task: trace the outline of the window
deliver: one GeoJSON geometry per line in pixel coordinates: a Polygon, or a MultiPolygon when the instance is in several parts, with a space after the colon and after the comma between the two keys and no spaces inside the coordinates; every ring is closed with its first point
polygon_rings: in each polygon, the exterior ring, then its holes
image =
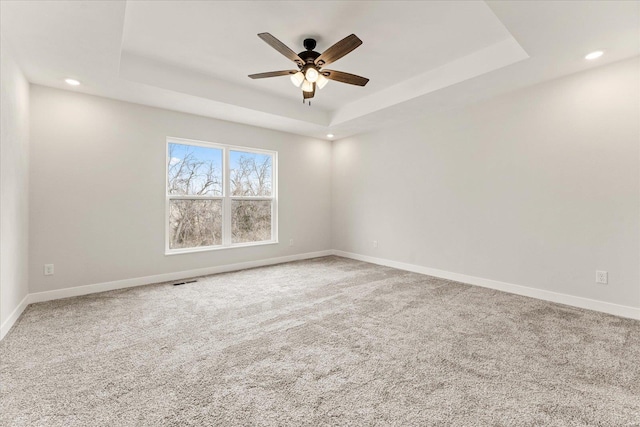
{"type": "Polygon", "coordinates": [[[277,152],[171,138],[167,139],[166,241],[166,253],[179,253],[272,243],[277,243],[277,184],[277,152]]]}

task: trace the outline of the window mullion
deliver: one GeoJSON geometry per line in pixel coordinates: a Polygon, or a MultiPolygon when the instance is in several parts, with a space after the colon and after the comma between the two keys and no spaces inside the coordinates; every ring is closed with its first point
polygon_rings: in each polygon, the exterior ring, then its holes
{"type": "Polygon", "coordinates": [[[269,201],[273,200],[273,197],[252,196],[234,196],[230,199],[237,200],[258,201],[269,201]]]}
{"type": "Polygon", "coordinates": [[[208,196],[188,195],[169,195],[167,196],[169,200],[222,200],[224,196],[208,196]]]}

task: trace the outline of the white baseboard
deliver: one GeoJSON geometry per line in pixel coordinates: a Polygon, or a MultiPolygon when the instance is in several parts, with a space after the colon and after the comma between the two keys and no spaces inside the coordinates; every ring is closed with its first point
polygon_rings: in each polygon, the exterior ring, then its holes
{"type": "Polygon", "coordinates": [[[121,280],[87,285],[54,290],[27,294],[5,322],[0,326],[0,340],[2,340],[29,304],[113,290],[183,279],[226,272],[277,264],[332,255],[333,250],[325,250],[266,259],[184,271],[121,280]]]}
{"type": "Polygon", "coordinates": [[[315,258],[324,256],[333,255],[331,250],[320,251],[286,256],[224,265],[170,273],[128,279],[60,289],[28,294],[28,304],[90,294],[107,291],[164,282],[179,280],[195,277],[240,270],[294,261],[315,258]]]}
{"type": "Polygon", "coordinates": [[[0,326],[0,340],[2,340],[6,335],[18,319],[27,306],[28,304],[29,294],[27,294],[18,305],[5,321],[0,326]]]}
{"type": "Polygon", "coordinates": [[[626,306],[580,297],[534,288],[456,273],[395,261],[337,250],[333,250],[334,255],[399,269],[432,276],[510,293],[577,307],[606,313],[628,318],[640,320],[640,308],[626,306]]]}
{"type": "Polygon", "coordinates": [[[170,281],[264,266],[320,257],[334,255],[446,279],[539,299],[602,312],[619,316],[640,320],[640,308],[631,307],[523,286],[451,272],[395,261],[373,257],[337,250],[326,250],[254,261],[155,275],[48,291],[28,294],[24,298],[0,327],[0,340],[3,339],[28,305],[34,303],[144,285],[170,281]]]}

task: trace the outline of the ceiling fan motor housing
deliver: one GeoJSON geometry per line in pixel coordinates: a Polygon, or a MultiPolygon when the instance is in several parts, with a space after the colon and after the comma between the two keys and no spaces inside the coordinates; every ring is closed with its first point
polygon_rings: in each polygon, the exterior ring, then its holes
{"type": "Polygon", "coordinates": [[[312,50],[309,50],[301,52],[297,55],[304,61],[305,61],[305,64],[314,64],[316,57],[317,59],[320,55],[321,54],[317,52],[312,50]]]}

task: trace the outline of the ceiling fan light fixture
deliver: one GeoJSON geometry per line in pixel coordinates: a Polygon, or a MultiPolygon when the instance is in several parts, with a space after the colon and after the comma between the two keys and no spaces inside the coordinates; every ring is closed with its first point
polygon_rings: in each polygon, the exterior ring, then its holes
{"type": "Polygon", "coordinates": [[[304,81],[305,79],[304,75],[302,72],[298,71],[297,73],[291,75],[291,77],[290,77],[292,82],[296,87],[300,87],[304,81]]]}
{"type": "Polygon", "coordinates": [[[307,80],[303,80],[305,81],[302,84],[302,90],[305,92],[313,92],[313,83],[307,80]]]}
{"type": "Polygon", "coordinates": [[[305,79],[312,83],[316,82],[318,80],[319,74],[317,70],[313,67],[309,67],[305,72],[305,79]]]}
{"type": "Polygon", "coordinates": [[[330,81],[324,75],[320,74],[319,74],[316,84],[319,89],[321,89],[330,81]]]}

